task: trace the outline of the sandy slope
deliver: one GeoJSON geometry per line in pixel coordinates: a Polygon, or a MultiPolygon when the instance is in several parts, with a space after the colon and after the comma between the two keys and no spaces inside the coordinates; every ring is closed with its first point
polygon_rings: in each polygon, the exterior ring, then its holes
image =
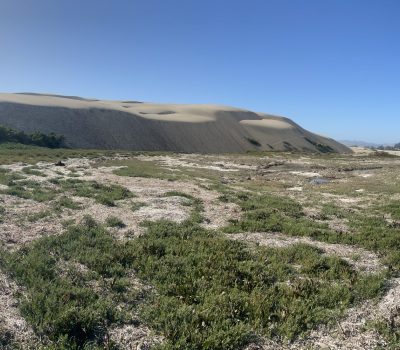
{"type": "Polygon", "coordinates": [[[296,150],[316,151],[314,144],[326,144],[339,152],[351,152],[348,148],[331,139],[308,132],[287,118],[258,113],[230,107],[211,105],[185,105],[142,103],[134,101],[106,101],[76,97],[23,93],[25,94],[0,94],[0,124],[28,132],[39,131],[48,133],[53,132],[64,135],[69,146],[75,148],[92,148],[192,152],[241,152],[254,149],[267,150],[296,150]],[[257,141],[260,145],[252,144],[249,139],[257,141]]]}

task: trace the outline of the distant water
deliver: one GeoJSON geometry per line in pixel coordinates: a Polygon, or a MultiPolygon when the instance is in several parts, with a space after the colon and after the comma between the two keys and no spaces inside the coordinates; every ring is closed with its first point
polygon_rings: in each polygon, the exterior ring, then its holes
{"type": "Polygon", "coordinates": [[[328,180],[324,178],[314,178],[310,180],[310,183],[314,185],[320,185],[324,184],[329,183],[329,180],[328,180]]]}

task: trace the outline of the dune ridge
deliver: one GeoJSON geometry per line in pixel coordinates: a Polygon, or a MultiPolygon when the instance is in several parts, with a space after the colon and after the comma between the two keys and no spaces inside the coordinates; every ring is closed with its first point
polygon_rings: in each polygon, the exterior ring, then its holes
{"type": "Polygon", "coordinates": [[[21,93],[17,94],[0,94],[0,124],[19,130],[30,132],[38,131],[46,133],[54,132],[65,136],[67,147],[76,148],[111,149],[208,153],[242,152],[253,150],[323,152],[330,151],[349,154],[350,149],[332,139],[317,135],[306,130],[287,118],[261,113],[257,113],[237,108],[215,105],[188,105],[145,103],[136,101],[113,101],[83,98],[75,96],[65,96],[49,94],[21,93]]]}

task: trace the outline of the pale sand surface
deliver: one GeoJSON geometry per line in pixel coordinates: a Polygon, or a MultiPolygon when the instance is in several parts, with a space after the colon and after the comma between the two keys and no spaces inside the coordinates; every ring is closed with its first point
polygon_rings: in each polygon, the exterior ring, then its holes
{"type": "Polygon", "coordinates": [[[244,120],[239,123],[241,123],[245,125],[256,126],[267,128],[280,129],[287,129],[294,128],[294,126],[287,122],[282,120],[275,120],[271,119],[271,120],[267,119],[263,119],[261,120],[244,120]]]}
{"type": "Polygon", "coordinates": [[[133,114],[139,114],[146,119],[152,119],[164,121],[170,121],[189,122],[193,123],[200,122],[208,122],[216,120],[215,111],[219,110],[232,111],[242,111],[239,109],[226,106],[210,105],[160,104],[154,103],[134,103],[126,101],[99,100],[91,99],[80,99],[56,96],[52,95],[6,94],[0,94],[0,102],[9,102],[27,105],[36,106],[59,107],[75,109],[82,109],[99,108],[113,110],[117,110],[133,114]]]}
{"type": "Polygon", "coordinates": [[[54,132],[65,136],[66,144],[72,148],[115,149],[150,151],[168,151],[198,153],[237,153],[253,150],[294,151],[317,151],[316,144],[324,144],[339,152],[350,152],[350,149],[331,139],[322,137],[305,130],[287,118],[225,106],[196,104],[190,105],[143,103],[132,101],[116,101],[89,99],[74,97],[23,93],[25,94],[0,94],[0,123],[9,127],[27,132],[39,131],[46,133],[54,132]]]}

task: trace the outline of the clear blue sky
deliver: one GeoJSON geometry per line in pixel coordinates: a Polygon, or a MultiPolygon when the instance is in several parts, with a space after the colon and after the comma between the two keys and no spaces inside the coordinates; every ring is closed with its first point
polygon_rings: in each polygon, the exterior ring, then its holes
{"type": "Polygon", "coordinates": [[[306,128],[340,139],[359,139],[378,142],[400,142],[400,0],[173,0],[0,0],[0,92],[34,91],[58,93],[110,99],[132,99],[159,102],[196,103],[213,103],[230,105],[289,116],[306,128]]]}

